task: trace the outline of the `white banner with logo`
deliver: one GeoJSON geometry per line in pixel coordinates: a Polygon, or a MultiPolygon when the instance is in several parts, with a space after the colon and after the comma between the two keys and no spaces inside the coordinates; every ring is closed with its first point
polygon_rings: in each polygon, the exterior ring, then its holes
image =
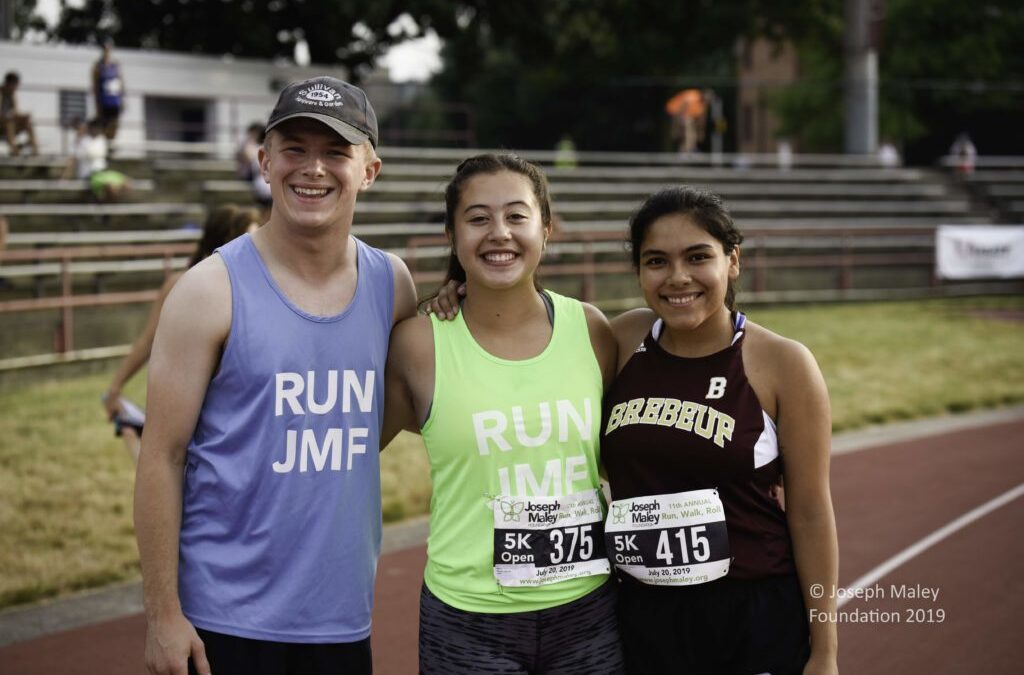
{"type": "Polygon", "coordinates": [[[1024,277],[1024,226],[944,225],[936,229],[936,273],[939,278],[948,279],[1014,278],[1024,277]]]}

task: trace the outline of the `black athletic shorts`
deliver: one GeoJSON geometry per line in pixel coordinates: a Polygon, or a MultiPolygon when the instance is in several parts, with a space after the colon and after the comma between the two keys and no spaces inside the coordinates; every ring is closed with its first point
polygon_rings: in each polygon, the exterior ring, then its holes
{"type": "Polygon", "coordinates": [[[101,107],[98,111],[97,115],[101,122],[105,123],[118,120],[122,112],[122,106],[111,106],[109,107],[101,107]]]}
{"type": "Polygon", "coordinates": [[[421,593],[420,615],[419,658],[421,675],[621,675],[625,672],[615,613],[615,583],[611,581],[584,597],[563,605],[542,610],[507,614],[488,614],[462,611],[443,603],[424,586],[421,593]]]}
{"type": "Polygon", "coordinates": [[[767,673],[774,675],[799,675],[810,655],[808,620],[798,580],[794,574],[755,580],[736,580],[727,577],[710,583],[684,587],[648,586],[623,575],[619,588],[619,618],[628,674],[683,673],[687,675],[753,675],[767,673]]]}
{"type": "MultiPolygon", "coordinates": [[[[353,643],[285,643],[251,639],[217,633],[197,628],[197,632],[204,644],[207,658],[213,675],[370,675],[372,671],[372,658],[369,638],[353,643]]],[[[188,675],[195,675],[196,671],[190,659],[188,675]]]]}

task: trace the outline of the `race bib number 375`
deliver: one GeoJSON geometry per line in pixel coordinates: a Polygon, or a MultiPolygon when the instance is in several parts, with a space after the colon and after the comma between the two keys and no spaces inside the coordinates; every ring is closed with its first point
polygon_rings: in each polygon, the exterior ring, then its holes
{"type": "Polygon", "coordinates": [[[536,586],[610,572],[602,529],[603,512],[597,489],[560,497],[497,497],[494,502],[494,575],[500,586],[536,586]]]}
{"type": "Polygon", "coordinates": [[[726,575],[730,565],[729,545],[723,505],[716,489],[706,489],[673,494],[642,497],[615,501],[611,504],[605,529],[609,557],[619,570],[645,583],[655,585],[695,585],[715,580],[726,575]]]}

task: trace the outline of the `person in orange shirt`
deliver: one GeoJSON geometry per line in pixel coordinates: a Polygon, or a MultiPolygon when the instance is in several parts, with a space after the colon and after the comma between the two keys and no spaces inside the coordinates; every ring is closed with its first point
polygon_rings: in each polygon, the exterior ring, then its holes
{"type": "Polygon", "coordinates": [[[688,154],[696,151],[698,143],[703,140],[705,134],[707,105],[703,93],[697,89],[690,88],[680,91],[666,102],[666,113],[672,117],[672,127],[673,139],[678,141],[678,148],[680,153],[688,154]]]}

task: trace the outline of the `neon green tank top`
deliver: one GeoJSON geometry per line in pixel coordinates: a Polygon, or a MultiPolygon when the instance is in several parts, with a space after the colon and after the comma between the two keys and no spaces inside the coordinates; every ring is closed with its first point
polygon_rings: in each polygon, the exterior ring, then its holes
{"type": "Polygon", "coordinates": [[[491,355],[474,340],[461,313],[452,322],[432,318],[435,347],[435,386],[431,412],[421,432],[429,455],[433,488],[425,583],[432,593],[449,605],[465,611],[484,613],[506,613],[532,611],[565,604],[586,595],[606,581],[606,573],[530,587],[499,585],[494,572],[495,540],[494,499],[502,497],[562,497],[599,488],[599,431],[603,388],[600,368],[592,348],[583,307],[578,301],[547,291],[555,310],[551,341],[539,355],[522,361],[509,361],[491,355]]]}

